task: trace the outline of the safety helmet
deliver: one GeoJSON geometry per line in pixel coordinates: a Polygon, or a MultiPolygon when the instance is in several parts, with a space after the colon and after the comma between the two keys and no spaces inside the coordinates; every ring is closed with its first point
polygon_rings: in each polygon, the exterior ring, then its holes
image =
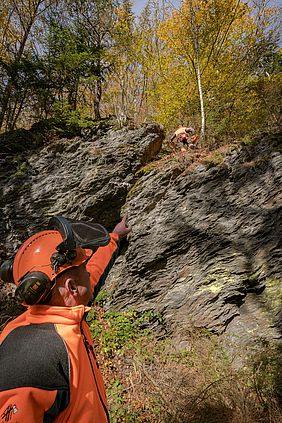
{"type": "Polygon", "coordinates": [[[48,225],[49,229],[35,234],[26,240],[19,249],[14,258],[12,258],[3,263],[0,270],[0,275],[1,279],[7,282],[14,282],[17,286],[15,293],[17,300],[24,305],[33,305],[46,300],[55,284],[58,276],[67,269],[80,266],[87,261],[100,246],[104,246],[108,244],[110,239],[109,234],[103,226],[86,222],[68,220],[62,217],[52,217],[48,225]]]}
{"type": "Polygon", "coordinates": [[[195,132],[194,128],[190,127],[186,128],[185,129],[185,133],[190,134],[194,134],[195,132]]]}
{"type": "Polygon", "coordinates": [[[63,237],[58,231],[52,230],[45,230],[34,235],[27,239],[18,251],[14,259],[13,268],[13,277],[16,285],[18,285],[23,277],[30,272],[42,272],[46,274],[51,281],[60,274],[70,267],[75,267],[79,266],[89,259],[93,253],[92,250],[80,248],[73,250],[72,254],[68,253],[60,258],[56,247],[63,241],[63,237]],[[58,260],[57,266],[54,266],[54,260],[58,260]]]}

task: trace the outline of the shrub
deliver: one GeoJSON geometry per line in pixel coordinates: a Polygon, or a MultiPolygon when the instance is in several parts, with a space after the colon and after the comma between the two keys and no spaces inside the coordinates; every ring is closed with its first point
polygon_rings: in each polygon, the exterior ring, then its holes
{"type": "Polygon", "coordinates": [[[258,345],[255,354],[250,356],[248,365],[238,370],[234,368],[229,357],[216,336],[205,330],[193,330],[184,336],[162,339],[157,339],[148,327],[155,321],[161,322],[161,317],[152,311],[143,313],[132,310],[121,312],[110,311],[105,313],[99,306],[90,315],[92,333],[97,341],[98,357],[106,381],[111,421],[116,423],[275,423],[282,420],[281,405],[281,352],[279,348],[266,344],[258,345]]]}

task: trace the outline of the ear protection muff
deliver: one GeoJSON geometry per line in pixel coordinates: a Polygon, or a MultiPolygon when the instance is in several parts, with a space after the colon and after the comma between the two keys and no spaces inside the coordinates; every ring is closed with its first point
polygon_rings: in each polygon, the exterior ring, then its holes
{"type": "Polygon", "coordinates": [[[15,297],[21,304],[26,305],[33,305],[41,301],[41,302],[47,297],[51,290],[54,285],[46,274],[42,272],[30,272],[21,280],[15,292],[15,297]]]}
{"type": "Polygon", "coordinates": [[[0,267],[0,279],[4,282],[10,283],[14,283],[13,271],[13,267],[14,257],[11,257],[3,262],[0,267]]]}

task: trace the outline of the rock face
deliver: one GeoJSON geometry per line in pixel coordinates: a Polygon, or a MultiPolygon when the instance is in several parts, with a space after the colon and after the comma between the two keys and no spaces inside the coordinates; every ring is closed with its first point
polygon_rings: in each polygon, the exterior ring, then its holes
{"type": "Polygon", "coordinates": [[[273,322],[270,315],[275,316],[276,327],[281,330],[280,314],[282,294],[281,275],[282,270],[281,253],[282,165],[280,137],[268,137],[253,145],[231,153],[218,165],[210,168],[200,165],[179,174],[177,166],[168,166],[161,170],[155,169],[141,177],[134,188],[134,195],[128,199],[126,206],[130,213],[133,232],[127,253],[112,276],[111,299],[110,305],[118,308],[133,307],[158,310],[172,329],[180,326],[184,327],[192,323],[197,326],[207,328],[217,333],[223,333],[231,322],[256,327],[260,336],[279,337],[279,331],[272,327],[273,322]],[[260,321],[256,322],[256,314],[260,311],[260,321]]]}
{"type": "MultiPolygon", "coordinates": [[[[103,224],[108,228],[112,228],[119,219],[121,208],[125,202],[127,194],[136,179],[135,173],[155,156],[160,150],[164,136],[163,131],[159,126],[153,124],[134,130],[114,130],[102,123],[92,130],[88,129],[82,137],[69,138],[60,138],[42,147],[36,149],[32,148],[27,143],[27,148],[22,151],[11,152],[6,148],[6,156],[0,173],[2,210],[1,211],[0,236],[7,249],[12,250],[28,236],[44,226],[52,215],[65,215],[72,218],[91,220],[103,224]]],[[[2,143],[5,152],[5,137],[2,143]]]]}
{"type": "Polygon", "coordinates": [[[279,338],[282,330],[281,303],[282,296],[281,225],[282,193],[281,189],[282,175],[281,135],[266,136],[256,142],[230,151],[223,157],[214,156],[209,162],[185,166],[176,160],[156,161],[145,167],[160,151],[164,135],[161,128],[154,124],[130,131],[101,128],[73,139],[61,139],[31,152],[26,151],[25,163],[2,177],[2,218],[0,224],[1,240],[10,251],[22,240],[46,223],[50,215],[59,214],[80,219],[90,219],[103,224],[110,230],[119,219],[120,212],[128,211],[133,230],[126,252],[118,258],[108,280],[109,297],[106,306],[121,310],[131,307],[141,310],[153,310],[161,313],[167,331],[182,330],[191,325],[206,328],[216,333],[239,334],[242,339],[252,336],[270,339],[279,338]]]}

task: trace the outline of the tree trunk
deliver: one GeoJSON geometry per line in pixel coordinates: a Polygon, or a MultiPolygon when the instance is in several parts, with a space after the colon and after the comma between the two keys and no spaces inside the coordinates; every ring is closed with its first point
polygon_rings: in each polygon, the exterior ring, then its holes
{"type": "Polygon", "coordinates": [[[199,95],[200,100],[201,116],[201,124],[200,143],[198,144],[203,145],[205,141],[205,117],[204,100],[202,91],[201,78],[201,74],[199,62],[198,57],[197,59],[197,79],[199,95]]]}
{"type": "Polygon", "coordinates": [[[96,82],[95,87],[94,108],[94,112],[95,120],[99,120],[101,119],[100,110],[100,103],[102,95],[102,82],[99,76],[96,82]]]}
{"type": "Polygon", "coordinates": [[[11,93],[12,89],[12,83],[10,79],[9,79],[4,91],[1,103],[0,120],[0,130],[2,129],[4,121],[7,111],[11,93]]]}
{"type": "MultiPolygon", "coordinates": [[[[21,16],[19,10],[17,6],[17,2],[14,2],[15,10],[17,11],[19,19],[24,30],[23,36],[19,44],[19,48],[15,55],[14,62],[15,69],[20,62],[22,58],[29,35],[32,27],[34,23],[37,16],[40,5],[45,1],[43,0],[38,0],[34,7],[34,10],[31,10],[30,18],[28,23],[26,27],[22,24],[21,16]]],[[[10,75],[8,75],[8,81],[4,91],[2,102],[2,106],[0,114],[0,131],[2,127],[5,120],[6,115],[8,111],[9,105],[10,100],[14,84],[17,77],[17,72],[14,72],[10,75]]],[[[9,117],[8,121],[5,123],[8,127],[16,123],[11,124],[14,120],[14,112],[9,117]]]]}
{"type": "Polygon", "coordinates": [[[193,36],[195,53],[196,57],[197,78],[197,82],[200,102],[201,118],[201,125],[200,140],[199,144],[202,145],[205,143],[205,114],[204,101],[202,89],[201,76],[200,62],[199,55],[199,48],[197,34],[197,28],[195,22],[195,16],[193,6],[191,0],[189,0],[190,11],[191,15],[191,27],[193,36]]]}

